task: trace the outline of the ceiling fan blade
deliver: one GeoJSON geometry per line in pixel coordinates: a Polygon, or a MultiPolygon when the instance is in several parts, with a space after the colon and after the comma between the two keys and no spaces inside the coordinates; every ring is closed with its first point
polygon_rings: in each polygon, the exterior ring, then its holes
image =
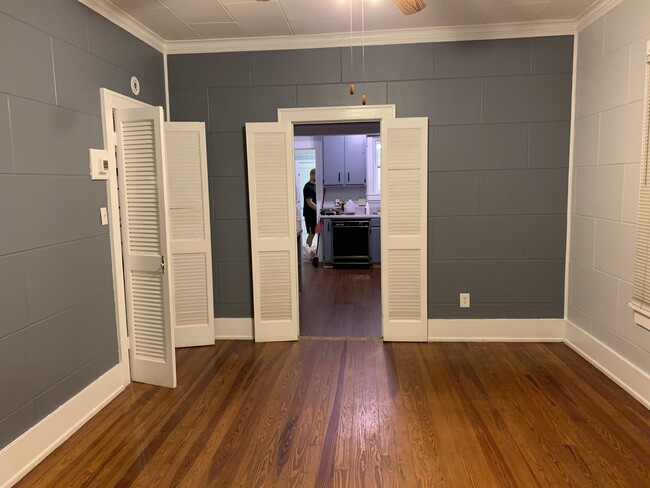
{"type": "Polygon", "coordinates": [[[420,11],[426,7],[426,3],[422,0],[393,0],[393,3],[401,10],[404,15],[410,15],[416,13],[420,11]]]}

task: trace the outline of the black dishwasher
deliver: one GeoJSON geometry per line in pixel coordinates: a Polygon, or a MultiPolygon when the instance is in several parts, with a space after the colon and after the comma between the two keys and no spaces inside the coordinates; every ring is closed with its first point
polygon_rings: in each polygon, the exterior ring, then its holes
{"type": "Polygon", "coordinates": [[[369,219],[341,220],[332,220],[332,257],[334,266],[341,265],[370,265],[369,246],[369,219]]]}

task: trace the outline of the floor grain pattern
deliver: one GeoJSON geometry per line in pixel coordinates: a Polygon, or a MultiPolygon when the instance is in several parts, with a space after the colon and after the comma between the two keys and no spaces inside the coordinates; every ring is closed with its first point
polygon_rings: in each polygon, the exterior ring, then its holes
{"type": "Polygon", "coordinates": [[[309,341],[288,343],[219,342],[215,346],[177,350],[179,386],[174,390],[134,383],[16,485],[20,487],[325,487],[481,487],[650,487],[650,412],[564,344],[433,343],[429,344],[385,343],[378,341],[309,341]]]}
{"type": "Polygon", "coordinates": [[[380,290],[381,268],[335,268],[313,267],[309,262],[303,265],[302,288],[300,295],[300,335],[310,337],[381,337],[381,294],[380,290]]]}

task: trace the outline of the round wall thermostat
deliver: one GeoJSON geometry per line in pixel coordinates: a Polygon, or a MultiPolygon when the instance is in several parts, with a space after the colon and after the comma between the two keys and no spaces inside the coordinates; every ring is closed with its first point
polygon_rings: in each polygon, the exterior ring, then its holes
{"type": "Polygon", "coordinates": [[[140,91],[140,84],[138,79],[134,76],[132,76],[130,82],[131,89],[134,95],[139,95],[140,91]]]}

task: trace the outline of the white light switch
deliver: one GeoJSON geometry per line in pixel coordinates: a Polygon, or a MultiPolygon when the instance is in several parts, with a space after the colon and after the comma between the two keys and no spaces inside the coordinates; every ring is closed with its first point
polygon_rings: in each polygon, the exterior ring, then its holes
{"type": "Polygon", "coordinates": [[[105,207],[101,207],[100,210],[101,221],[101,225],[104,226],[108,225],[108,217],[107,208],[105,207]]]}

